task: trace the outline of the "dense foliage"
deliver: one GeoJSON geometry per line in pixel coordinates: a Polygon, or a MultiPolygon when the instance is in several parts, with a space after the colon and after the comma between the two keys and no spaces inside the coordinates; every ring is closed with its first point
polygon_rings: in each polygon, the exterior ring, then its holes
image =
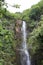
{"type": "MultiPolygon", "coordinates": [[[[34,5],[29,9],[23,11],[22,13],[18,12],[14,13],[9,13],[11,12],[7,11],[7,9],[2,6],[7,4],[3,2],[5,1],[4,0],[0,0],[0,65],[17,65],[17,61],[18,57],[16,60],[16,49],[15,49],[17,44],[17,40],[15,38],[15,26],[16,20],[19,20],[17,19],[26,21],[27,25],[27,35],[28,33],[27,38],[28,47],[30,50],[31,61],[32,65],[43,65],[43,0],[41,0],[38,4],[34,5]]],[[[20,42],[19,40],[18,42],[20,42]]]]}

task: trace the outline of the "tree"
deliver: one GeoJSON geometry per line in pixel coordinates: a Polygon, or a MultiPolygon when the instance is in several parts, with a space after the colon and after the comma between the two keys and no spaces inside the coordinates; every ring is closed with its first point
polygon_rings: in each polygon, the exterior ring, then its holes
{"type": "Polygon", "coordinates": [[[34,6],[33,8],[32,6],[29,16],[30,18],[36,20],[40,20],[41,11],[39,6],[34,6]]]}

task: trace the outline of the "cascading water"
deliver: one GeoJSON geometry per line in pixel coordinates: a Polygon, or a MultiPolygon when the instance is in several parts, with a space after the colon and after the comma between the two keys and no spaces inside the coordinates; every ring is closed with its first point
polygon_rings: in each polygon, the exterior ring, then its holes
{"type": "Polygon", "coordinates": [[[30,65],[30,63],[29,54],[27,50],[26,39],[26,25],[25,21],[23,21],[22,28],[22,39],[23,41],[21,47],[22,45],[21,57],[21,65],[30,65]]]}

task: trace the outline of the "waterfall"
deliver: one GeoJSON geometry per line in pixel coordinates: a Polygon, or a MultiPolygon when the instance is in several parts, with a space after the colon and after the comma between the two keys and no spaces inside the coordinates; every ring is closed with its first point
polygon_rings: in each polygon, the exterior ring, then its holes
{"type": "Polygon", "coordinates": [[[21,57],[21,65],[30,65],[30,61],[29,54],[27,49],[26,40],[26,25],[25,21],[23,21],[22,28],[22,43],[21,48],[22,46],[21,57]]]}

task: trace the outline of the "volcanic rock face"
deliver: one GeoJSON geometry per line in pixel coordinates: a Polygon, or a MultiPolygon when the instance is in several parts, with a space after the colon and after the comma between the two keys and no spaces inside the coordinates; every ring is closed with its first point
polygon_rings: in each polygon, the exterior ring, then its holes
{"type": "Polygon", "coordinates": [[[15,24],[15,31],[16,43],[16,56],[17,60],[16,58],[17,64],[17,65],[21,65],[20,62],[20,51],[22,40],[22,34],[21,30],[22,22],[21,20],[17,20],[15,24]]]}
{"type": "Polygon", "coordinates": [[[16,23],[16,32],[19,33],[20,33],[21,29],[22,21],[21,20],[17,20],[16,23]]]}
{"type": "Polygon", "coordinates": [[[17,19],[15,28],[16,32],[16,38],[19,39],[21,38],[21,31],[22,21],[20,20],[18,20],[17,19]]]}

